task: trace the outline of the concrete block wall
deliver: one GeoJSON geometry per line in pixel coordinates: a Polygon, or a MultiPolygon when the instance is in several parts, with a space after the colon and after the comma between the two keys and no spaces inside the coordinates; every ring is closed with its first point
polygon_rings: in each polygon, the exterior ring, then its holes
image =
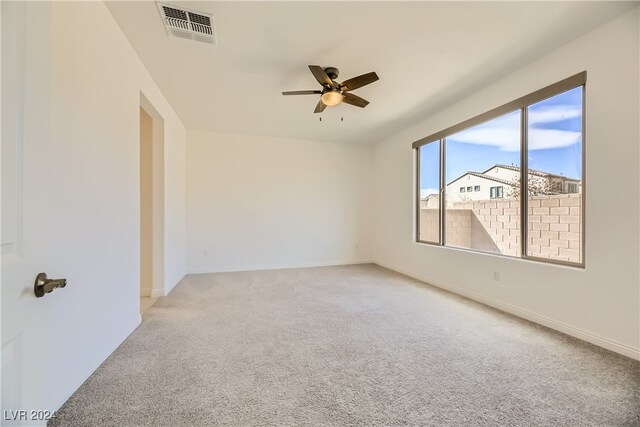
{"type": "Polygon", "coordinates": [[[564,195],[540,196],[531,197],[528,202],[529,224],[528,236],[529,240],[528,245],[529,255],[579,263],[581,259],[582,236],[581,223],[582,212],[581,195],[577,194],[562,194],[564,195]]]}
{"type": "MultiPolygon", "coordinates": [[[[513,256],[520,256],[520,201],[511,199],[472,201],[448,204],[445,228],[447,245],[513,256]]],[[[581,259],[580,249],[582,245],[581,220],[581,198],[579,194],[565,194],[561,195],[535,196],[529,197],[528,216],[528,255],[538,257],[579,263],[581,259]]],[[[438,241],[438,209],[420,209],[420,232],[421,240],[438,241]]]]}
{"type": "Polygon", "coordinates": [[[472,221],[473,213],[469,210],[463,209],[461,210],[449,210],[447,211],[445,228],[447,244],[451,246],[468,247],[469,243],[475,241],[473,233],[472,221]]]}
{"type": "Polygon", "coordinates": [[[420,217],[419,221],[420,225],[420,233],[419,240],[427,242],[439,242],[439,209],[425,208],[420,208],[420,217]]]}

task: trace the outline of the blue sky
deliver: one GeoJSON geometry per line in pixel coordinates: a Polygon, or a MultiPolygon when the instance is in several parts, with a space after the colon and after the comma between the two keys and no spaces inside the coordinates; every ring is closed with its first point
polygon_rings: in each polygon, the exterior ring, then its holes
{"type": "MultiPolygon", "coordinates": [[[[531,105],[528,110],[529,122],[529,155],[528,160],[530,168],[574,178],[582,178],[582,88],[579,87],[531,105]]],[[[495,164],[520,165],[520,111],[518,110],[448,137],[446,143],[446,183],[470,171],[482,172],[495,164]]],[[[421,159],[421,191],[427,194],[438,188],[438,167],[439,143],[424,145],[420,151],[421,159]]]]}

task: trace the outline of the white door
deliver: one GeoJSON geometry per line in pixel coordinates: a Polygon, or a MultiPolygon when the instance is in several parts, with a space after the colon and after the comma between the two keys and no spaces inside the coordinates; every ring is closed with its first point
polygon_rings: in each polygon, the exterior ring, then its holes
{"type": "Polygon", "coordinates": [[[1,154],[2,168],[2,231],[1,235],[2,255],[1,300],[2,411],[0,421],[1,425],[43,425],[49,401],[46,395],[49,389],[48,376],[55,367],[48,363],[48,355],[54,343],[49,339],[51,328],[56,328],[55,319],[50,318],[51,305],[66,289],[60,289],[42,298],[35,298],[33,287],[36,275],[43,271],[56,278],[66,273],[57,269],[56,236],[51,233],[56,228],[55,215],[51,216],[49,211],[61,208],[51,204],[50,197],[52,190],[48,179],[63,162],[62,155],[49,147],[50,87],[50,39],[38,36],[46,33],[51,24],[49,5],[18,2],[1,2],[2,62],[2,82],[1,86],[2,110],[1,154]]]}

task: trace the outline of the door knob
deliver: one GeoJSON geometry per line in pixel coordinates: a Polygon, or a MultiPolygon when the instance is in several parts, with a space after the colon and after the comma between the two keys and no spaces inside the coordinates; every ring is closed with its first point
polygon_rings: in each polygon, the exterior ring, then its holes
{"type": "Polygon", "coordinates": [[[45,293],[49,293],[58,287],[62,288],[66,286],[66,278],[56,279],[48,279],[46,273],[39,273],[36,278],[34,286],[34,292],[36,297],[44,297],[45,293]]]}

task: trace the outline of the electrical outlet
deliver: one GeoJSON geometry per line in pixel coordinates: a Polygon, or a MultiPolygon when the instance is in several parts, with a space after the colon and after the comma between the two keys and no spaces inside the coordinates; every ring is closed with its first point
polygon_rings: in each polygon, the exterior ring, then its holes
{"type": "Polygon", "coordinates": [[[208,256],[208,249],[204,249],[202,252],[203,256],[208,256]]]}
{"type": "Polygon", "coordinates": [[[500,281],[500,272],[498,271],[494,271],[493,274],[493,279],[496,281],[500,281]]]}

